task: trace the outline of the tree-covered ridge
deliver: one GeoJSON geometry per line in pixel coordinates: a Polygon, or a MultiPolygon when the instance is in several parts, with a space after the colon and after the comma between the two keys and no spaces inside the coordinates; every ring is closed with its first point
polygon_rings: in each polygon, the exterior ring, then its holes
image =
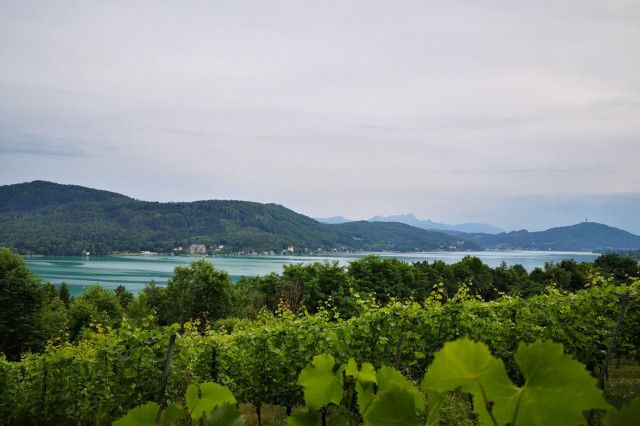
{"type": "Polygon", "coordinates": [[[351,245],[358,249],[376,251],[390,250],[395,251],[418,251],[417,247],[432,245],[436,246],[440,249],[451,250],[473,250],[478,248],[477,244],[467,241],[462,238],[453,238],[445,233],[428,230],[417,232],[418,228],[406,224],[391,222],[380,222],[354,221],[340,224],[330,225],[340,233],[339,243],[347,246],[351,245]]]}
{"type": "Polygon", "coordinates": [[[584,222],[570,226],[552,228],[544,231],[532,232],[524,230],[492,235],[488,234],[473,234],[457,233],[456,235],[479,244],[484,248],[509,249],[574,251],[593,250],[630,249],[640,249],[640,237],[629,232],[602,224],[591,222],[584,222]]]}
{"type": "Polygon", "coordinates": [[[139,201],[116,194],[79,187],[37,181],[30,183],[0,187],[0,245],[12,247],[23,253],[59,255],[78,255],[86,250],[94,254],[147,250],[167,253],[180,246],[187,246],[192,243],[205,244],[208,248],[224,246],[224,252],[251,251],[281,251],[292,246],[295,252],[342,250],[397,250],[401,251],[426,250],[474,249],[479,247],[461,239],[400,224],[355,223],[335,226],[324,224],[279,205],[240,201],[216,200],[176,203],[166,203],[139,201]]]}
{"type": "Polygon", "coordinates": [[[88,188],[76,185],[63,185],[45,181],[36,181],[18,184],[0,186],[0,212],[33,212],[43,208],[75,203],[88,202],[101,202],[117,200],[132,200],[131,198],[115,193],[107,191],[88,188]]]}

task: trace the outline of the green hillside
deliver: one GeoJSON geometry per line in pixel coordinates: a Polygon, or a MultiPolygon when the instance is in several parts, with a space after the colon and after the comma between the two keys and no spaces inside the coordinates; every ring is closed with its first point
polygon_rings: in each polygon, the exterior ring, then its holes
{"type": "Polygon", "coordinates": [[[392,250],[445,250],[478,248],[475,244],[465,243],[458,238],[397,223],[359,223],[336,225],[323,224],[280,205],[240,201],[218,200],[172,203],[139,201],[119,194],[76,186],[36,181],[28,183],[0,186],[0,246],[12,247],[23,253],[55,255],[79,255],[84,249],[96,254],[147,250],[169,253],[176,247],[196,243],[204,244],[208,247],[224,245],[224,252],[251,251],[280,251],[292,245],[297,252],[308,250],[364,250],[369,251],[392,250]]]}
{"type": "Polygon", "coordinates": [[[525,230],[493,235],[485,234],[470,234],[458,233],[460,237],[476,242],[485,248],[509,249],[545,250],[569,251],[627,249],[640,249],[640,237],[629,232],[602,224],[591,222],[584,222],[575,225],[552,228],[548,230],[536,232],[529,232],[525,230]]]}

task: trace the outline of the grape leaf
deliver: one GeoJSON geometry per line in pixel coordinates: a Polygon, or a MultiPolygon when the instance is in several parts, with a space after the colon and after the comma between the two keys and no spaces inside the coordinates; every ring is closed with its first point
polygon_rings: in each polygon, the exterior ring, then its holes
{"type": "Polygon", "coordinates": [[[352,357],[344,368],[345,374],[352,377],[356,380],[355,387],[358,403],[359,410],[361,414],[365,412],[374,395],[374,385],[377,381],[376,371],[372,364],[368,363],[363,363],[361,371],[359,370],[356,362],[352,357]]]}
{"type": "Polygon", "coordinates": [[[378,392],[367,410],[363,415],[364,424],[371,426],[394,426],[392,425],[405,426],[418,425],[419,423],[416,414],[415,398],[412,392],[396,382],[392,382],[385,392],[378,391],[378,392]]]}
{"type": "Polygon", "coordinates": [[[373,365],[369,363],[363,363],[361,369],[359,370],[356,362],[352,357],[348,362],[344,369],[346,375],[352,377],[358,381],[361,381],[369,383],[376,383],[376,371],[373,365]]]}
{"type": "Polygon", "coordinates": [[[377,381],[376,371],[373,365],[369,363],[363,363],[360,371],[358,376],[358,380],[363,382],[372,383],[376,383],[377,381]]]}
{"type": "Polygon", "coordinates": [[[160,407],[154,402],[148,402],[148,403],[134,408],[128,411],[126,415],[113,423],[114,426],[156,426],[156,417],[160,407]]]}
{"type": "Polygon", "coordinates": [[[164,409],[161,417],[160,426],[168,426],[172,425],[179,420],[183,419],[185,417],[185,413],[183,409],[179,404],[174,402],[168,406],[164,409]]]}
{"type": "Polygon", "coordinates": [[[332,355],[318,355],[313,358],[312,362],[307,365],[300,373],[297,383],[303,387],[304,391],[304,398],[307,405],[313,410],[317,410],[331,403],[339,404],[342,398],[343,390],[343,382],[342,374],[336,374],[332,371],[336,363],[332,355]]]}
{"type": "Polygon", "coordinates": [[[506,370],[502,361],[492,356],[486,345],[464,338],[451,342],[445,343],[444,347],[435,354],[434,360],[426,373],[422,383],[422,388],[428,391],[444,392],[459,388],[464,392],[472,393],[474,406],[479,412],[484,424],[493,424],[490,413],[487,407],[491,408],[491,413],[499,424],[504,424],[511,421],[513,412],[512,403],[518,391],[506,374],[506,370]]]}
{"type": "Polygon", "coordinates": [[[214,411],[207,415],[207,419],[206,424],[210,426],[241,426],[245,424],[244,418],[234,404],[226,403],[217,407],[214,411]]]}
{"type": "Polygon", "coordinates": [[[287,418],[287,426],[317,426],[318,420],[318,416],[316,412],[312,411],[307,411],[303,412],[295,413],[287,418]]]}
{"type": "Polygon", "coordinates": [[[445,396],[441,393],[433,391],[427,392],[428,411],[428,415],[427,422],[426,426],[439,426],[441,418],[440,413],[440,409],[442,405],[445,396]]]}
{"type": "Polygon", "coordinates": [[[414,384],[407,379],[398,371],[390,367],[382,367],[377,373],[377,377],[378,393],[389,391],[392,386],[396,386],[409,392],[414,397],[414,404],[417,409],[423,410],[425,406],[423,397],[419,390],[415,386],[414,384]]]}
{"type": "Polygon", "coordinates": [[[374,386],[372,383],[368,383],[359,381],[356,384],[356,388],[357,398],[359,410],[361,415],[368,409],[370,403],[374,397],[374,386]]]}
{"type": "Polygon", "coordinates": [[[604,426],[625,426],[637,423],[640,419],[640,397],[636,397],[631,403],[623,407],[619,410],[610,409],[604,419],[604,426]]]}
{"type": "Polygon", "coordinates": [[[187,407],[193,420],[199,420],[204,414],[212,411],[219,405],[228,403],[235,404],[236,400],[230,390],[223,386],[212,382],[206,382],[200,385],[200,389],[201,397],[198,396],[198,387],[192,384],[187,388],[186,397],[187,407]]]}
{"type": "Polygon", "coordinates": [[[604,400],[601,390],[596,387],[596,379],[589,374],[583,365],[564,353],[562,345],[550,342],[537,342],[530,345],[520,344],[515,354],[515,360],[523,374],[526,382],[523,387],[518,389],[519,398],[513,399],[514,420],[517,425],[577,425],[585,422],[583,411],[600,408],[606,409],[611,406],[604,400]]]}
{"type": "Polygon", "coordinates": [[[357,379],[359,371],[358,368],[357,363],[354,358],[350,358],[345,368],[345,373],[346,375],[354,378],[357,379]]]}

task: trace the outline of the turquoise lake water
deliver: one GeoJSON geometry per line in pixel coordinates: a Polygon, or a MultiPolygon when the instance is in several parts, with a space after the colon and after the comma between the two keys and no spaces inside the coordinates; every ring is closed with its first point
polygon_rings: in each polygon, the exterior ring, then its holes
{"type": "MultiPolygon", "coordinates": [[[[77,295],[85,288],[95,283],[99,283],[106,288],[114,288],[121,284],[125,285],[131,292],[138,293],[151,279],[160,284],[166,284],[176,266],[185,265],[198,258],[163,256],[110,256],[106,257],[92,257],[88,259],[80,257],[25,257],[27,262],[37,276],[43,280],[56,284],[67,282],[72,294],[77,295]]],[[[417,253],[375,253],[380,256],[396,258],[408,262],[443,260],[447,263],[455,263],[467,255],[477,256],[488,265],[494,267],[505,261],[508,265],[521,264],[529,271],[548,262],[559,262],[564,259],[574,259],[578,261],[592,261],[599,255],[590,253],[576,252],[495,251],[481,252],[439,252],[417,253]]],[[[279,256],[205,257],[218,268],[226,271],[234,282],[243,276],[254,276],[263,275],[273,272],[281,272],[283,265],[299,263],[310,263],[320,261],[336,261],[345,266],[349,261],[362,257],[368,253],[355,254],[324,255],[312,256],[279,256]]]]}

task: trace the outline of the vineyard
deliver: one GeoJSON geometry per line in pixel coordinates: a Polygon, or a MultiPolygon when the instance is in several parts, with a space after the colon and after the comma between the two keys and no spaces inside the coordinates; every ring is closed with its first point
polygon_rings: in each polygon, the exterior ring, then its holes
{"type": "MultiPolygon", "coordinates": [[[[485,344],[500,365],[504,365],[504,379],[521,386],[528,380],[518,345],[550,340],[563,345],[565,353],[585,366],[591,377],[605,376],[602,365],[605,357],[636,359],[640,356],[640,312],[637,295],[639,282],[619,286],[603,279],[595,279],[586,289],[571,293],[549,288],[542,294],[526,298],[503,296],[494,301],[482,301],[463,287],[454,297],[444,300],[442,287],[436,288],[424,302],[396,301],[380,306],[372,299],[357,298],[362,314],[342,320],[337,310],[322,310],[314,315],[296,314],[284,309],[274,314],[265,312],[254,320],[224,320],[205,326],[194,321],[160,328],[151,317],[140,326],[125,320],[116,330],[94,323],[94,331],[75,343],[51,341],[43,354],[26,354],[19,363],[0,359],[0,419],[7,424],[108,424],[124,415],[132,408],[153,401],[161,405],[184,403],[186,393],[191,385],[211,381],[227,388],[237,402],[253,404],[259,419],[261,407],[267,405],[285,406],[287,413],[298,411],[308,397],[298,377],[316,355],[330,354],[336,365],[369,365],[376,370],[392,366],[410,383],[419,383],[434,371],[428,366],[440,364],[438,353],[446,343],[463,337],[485,344]],[[615,348],[611,347],[612,332],[618,329],[615,348]],[[622,305],[627,313],[620,317],[622,305]]],[[[444,391],[459,388],[474,395],[474,408],[478,411],[477,393],[466,384],[452,382],[449,388],[435,386],[433,390],[444,391]]],[[[341,407],[346,402],[338,397],[332,404],[341,407]]],[[[602,402],[587,408],[603,408],[602,402]]],[[[426,410],[435,409],[427,400],[426,410]]]]}

